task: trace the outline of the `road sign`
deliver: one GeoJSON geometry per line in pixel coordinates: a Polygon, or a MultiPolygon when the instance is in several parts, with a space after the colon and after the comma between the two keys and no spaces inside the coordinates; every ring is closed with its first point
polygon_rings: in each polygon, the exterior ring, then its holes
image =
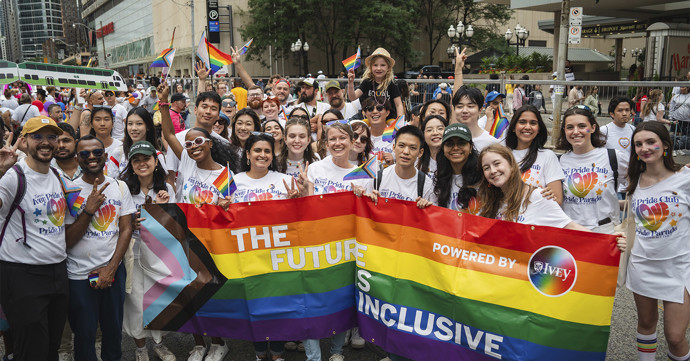
{"type": "Polygon", "coordinates": [[[569,25],[572,26],[581,26],[582,24],[582,20],[583,8],[581,7],[574,7],[570,9],[569,25]]]}
{"type": "Polygon", "coordinates": [[[570,26],[569,30],[568,39],[568,43],[571,44],[580,44],[582,27],[580,26],[570,26]]]}

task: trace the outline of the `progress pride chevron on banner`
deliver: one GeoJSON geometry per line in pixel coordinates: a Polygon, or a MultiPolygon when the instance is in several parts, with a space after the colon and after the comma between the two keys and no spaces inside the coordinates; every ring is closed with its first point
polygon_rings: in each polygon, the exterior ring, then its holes
{"type": "Polygon", "coordinates": [[[289,200],[233,204],[228,212],[214,206],[197,207],[185,204],[145,206],[147,220],[142,223],[142,266],[149,269],[144,304],[144,322],[151,329],[175,330],[256,341],[322,338],[358,325],[363,338],[391,352],[417,360],[432,359],[476,360],[493,359],[520,360],[603,360],[606,352],[619,256],[612,236],[517,224],[481,218],[436,207],[420,210],[411,202],[381,199],[378,205],[347,192],[289,200]]]}

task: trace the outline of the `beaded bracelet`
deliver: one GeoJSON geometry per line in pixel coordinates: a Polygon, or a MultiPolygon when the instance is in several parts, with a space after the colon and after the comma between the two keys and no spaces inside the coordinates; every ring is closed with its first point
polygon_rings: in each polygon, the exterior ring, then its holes
{"type": "Polygon", "coordinates": [[[160,104],[159,102],[159,106],[170,106],[170,103],[164,102],[166,103],[161,102],[160,104]]]}

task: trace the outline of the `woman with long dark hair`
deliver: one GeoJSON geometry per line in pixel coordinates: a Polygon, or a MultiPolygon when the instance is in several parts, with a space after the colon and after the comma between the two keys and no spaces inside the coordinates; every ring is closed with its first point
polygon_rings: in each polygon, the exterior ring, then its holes
{"type": "Polygon", "coordinates": [[[283,127],[278,119],[273,119],[265,121],[262,127],[262,131],[273,135],[275,144],[274,147],[276,154],[274,155],[276,158],[280,156],[282,148],[284,147],[285,141],[285,133],[283,127]]]}
{"type": "Polygon", "coordinates": [[[442,148],[442,142],[444,131],[448,124],[447,119],[440,115],[430,115],[423,119],[422,125],[422,129],[425,138],[424,151],[421,158],[417,164],[417,168],[421,171],[428,174],[434,180],[437,167],[436,159],[442,148]]]}
{"type": "Polygon", "coordinates": [[[506,133],[505,144],[512,152],[519,165],[523,180],[526,184],[542,188],[548,188],[559,205],[563,204],[563,190],[562,182],[564,175],[557,156],[550,150],[544,148],[548,137],[548,132],[539,112],[533,105],[525,105],[516,109],[506,133]]]}
{"type": "Polygon", "coordinates": [[[479,210],[476,190],[482,177],[478,164],[478,154],[473,144],[471,133],[464,124],[454,123],[444,129],[441,150],[436,157],[437,167],[434,191],[438,199],[438,205],[454,210],[463,210],[476,215],[479,210]]]}
{"type": "Polygon", "coordinates": [[[371,139],[371,131],[367,124],[361,120],[351,120],[350,124],[355,135],[353,148],[350,153],[350,162],[354,165],[359,166],[368,160],[371,155],[373,147],[371,139]]]}
{"type": "Polygon", "coordinates": [[[626,285],[633,292],[638,316],[637,329],[638,356],[640,360],[655,360],[657,342],[656,331],[659,316],[658,305],[660,299],[663,303],[664,332],[668,347],[669,360],[686,360],[690,358],[690,349],[685,335],[690,321],[690,246],[690,182],[690,169],[675,163],[672,155],[673,145],[668,131],[662,123],[653,121],[639,123],[633,134],[628,175],[630,182],[627,189],[631,210],[635,217],[636,239],[630,254],[626,285]]]}
{"type": "Polygon", "coordinates": [[[232,121],[232,133],[230,137],[230,143],[240,148],[240,152],[244,148],[244,144],[251,134],[251,132],[260,131],[261,127],[261,121],[258,115],[254,111],[247,107],[238,111],[232,121]]]}
{"type": "Polygon", "coordinates": [[[299,169],[304,166],[307,162],[314,163],[320,159],[313,150],[311,145],[312,141],[310,134],[310,126],[309,121],[300,117],[294,117],[287,120],[285,131],[285,144],[281,151],[281,154],[277,162],[277,170],[290,176],[295,177],[299,177],[299,169]]]}

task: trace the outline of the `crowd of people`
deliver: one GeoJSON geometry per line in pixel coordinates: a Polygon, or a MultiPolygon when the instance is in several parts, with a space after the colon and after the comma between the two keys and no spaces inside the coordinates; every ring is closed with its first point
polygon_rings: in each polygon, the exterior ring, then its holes
{"type": "MultiPolygon", "coordinates": [[[[656,352],[657,301],[664,301],[664,330],[671,360],[689,360],[690,352],[685,334],[690,318],[690,247],[687,241],[690,228],[690,170],[675,163],[670,135],[662,119],[631,125],[636,103],[624,96],[612,98],[607,111],[613,122],[603,127],[597,124],[595,102],[573,105],[564,114],[556,146],[561,156],[546,148],[548,134],[538,106],[525,102],[526,92],[521,86],[512,90],[513,114],[506,132],[499,138],[487,132],[485,123],[494,116],[506,96],[496,90],[486,92],[461,84],[465,52],[456,53],[455,81],[423,104],[415,115],[404,100],[392,74],[395,60],[381,47],[366,58],[362,82],[356,88],[353,70],[342,80],[323,83],[309,77],[298,81],[296,95],[290,81],[276,74],[265,86],[257,85],[242,65],[241,54],[235,48],[232,57],[241,78],[233,85],[209,82],[209,70],[198,62],[199,91],[192,106],[183,85],[167,81],[146,90],[142,84],[133,85],[126,96],[110,91],[45,88],[33,90],[20,83],[6,89],[2,108],[4,133],[0,157],[0,220],[3,224],[0,249],[0,303],[7,321],[3,330],[7,353],[18,360],[96,360],[97,344],[102,360],[120,360],[123,332],[135,339],[137,360],[148,360],[147,338],[153,339],[153,351],[164,361],[176,359],[162,341],[163,332],[143,328],[143,273],[139,260],[144,249],[139,231],[142,205],[169,202],[218,205],[227,209],[232,203],[285,199],[349,191],[378,203],[380,197],[411,201],[422,210],[432,205],[506,221],[610,234],[621,221],[622,204],[628,200],[636,220],[636,237],[628,265],[627,287],[634,292],[638,315],[637,337],[639,360],[653,360],[656,352]],[[376,159],[376,178],[345,181],[346,175],[372,158],[376,159]],[[226,197],[213,182],[229,169],[235,174],[236,190],[226,197]],[[382,133],[400,114],[407,122],[389,142],[382,133]],[[66,200],[74,184],[82,190],[73,207],[66,200]]],[[[303,349],[308,361],[322,361],[319,340],[288,340],[254,343],[257,360],[281,360],[285,349],[303,349]]],[[[230,352],[223,338],[192,335],[195,342],[188,361],[223,360],[230,352]]],[[[365,342],[357,328],[332,336],[329,361],[343,361],[342,346],[364,347],[365,342]]],[[[626,236],[619,234],[616,246],[626,251],[626,236]]],[[[402,356],[390,353],[390,360],[405,360],[402,356]]]]}

